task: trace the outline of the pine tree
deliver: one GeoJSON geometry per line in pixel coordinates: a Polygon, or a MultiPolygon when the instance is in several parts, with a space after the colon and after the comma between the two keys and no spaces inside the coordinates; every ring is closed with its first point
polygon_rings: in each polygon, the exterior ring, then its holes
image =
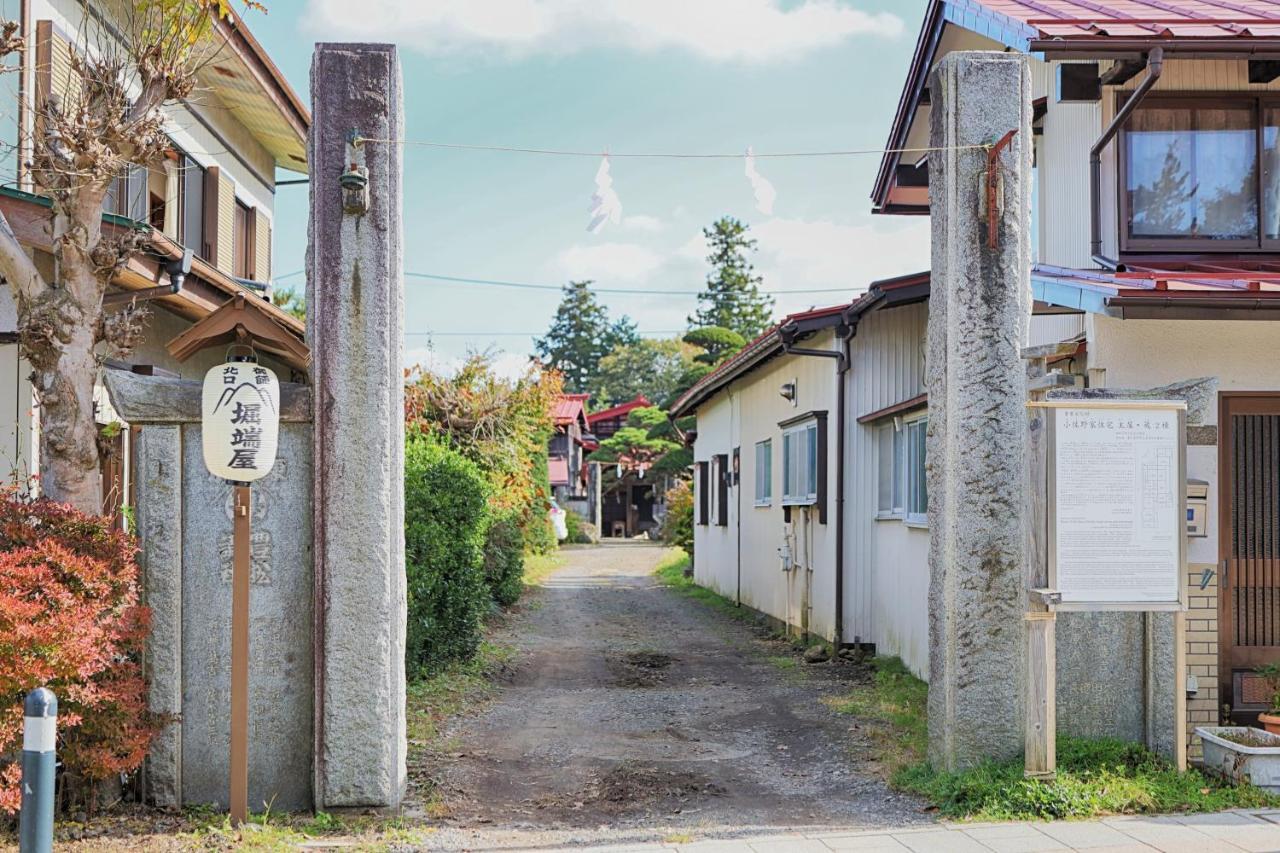
{"type": "Polygon", "coordinates": [[[590,289],[591,281],[576,281],[564,286],[561,300],[547,335],[535,341],[535,349],[546,365],[563,374],[565,391],[572,393],[584,393],[592,390],[600,359],[610,352],[618,326],[610,323],[606,308],[598,302],[596,296],[590,289]]]}
{"type": "Polygon", "coordinates": [[[746,236],[749,226],[727,215],[702,231],[711,250],[706,259],[713,269],[708,276],[705,290],[698,295],[699,308],[688,320],[693,327],[716,326],[732,330],[750,341],[770,325],[774,299],[759,292],[760,276],[755,274],[748,257],[756,248],[756,240],[746,236]]]}

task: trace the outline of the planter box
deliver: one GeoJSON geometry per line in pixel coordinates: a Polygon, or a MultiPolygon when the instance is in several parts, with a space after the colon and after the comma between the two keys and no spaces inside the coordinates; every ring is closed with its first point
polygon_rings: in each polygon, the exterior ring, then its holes
{"type": "Polygon", "coordinates": [[[1280,794],[1280,735],[1253,728],[1243,727],[1196,727],[1195,732],[1203,741],[1203,765],[1206,770],[1220,775],[1239,783],[1250,783],[1269,792],[1280,794]],[[1252,745],[1246,745],[1230,740],[1223,736],[1247,735],[1252,745]]]}

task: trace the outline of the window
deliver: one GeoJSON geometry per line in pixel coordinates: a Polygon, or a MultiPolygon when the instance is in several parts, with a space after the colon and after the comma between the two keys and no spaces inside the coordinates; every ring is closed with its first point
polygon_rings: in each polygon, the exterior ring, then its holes
{"type": "Polygon", "coordinates": [[[727,526],[729,522],[729,512],[728,489],[730,478],[727,453],[714,456],[715,478],[715,502],[716,506],[715,517],[717,526],[727,526]]]}
{"type": "Polygon", "coordinates": [[[927,524],[926,440],[927,417],[921,416],[898,425],[892,422],[880,426],[877,435],[878,502],[877,518],[902,518],[911,523],[927,524]]]}
{"type": "Polygon", "coordinates": [[[1276,150],[1280,135],[1280,103],[1272,104],[1256,97],[1214,98],[1149,97],[1134,111],[1124,131],[1121,180],[1122,248],[1132,250],[1234,250],[1275,247],[1280,241],[1280,168],[1276,168],[1276,150]]]}
{"type": "Polygon", "coordinates": [[[891,421],[878,428],[877,443],[879,492],[878,509],[878,517],[902,517],[905,512],[905,504],[903,498],[904,445],[902,432],[896,428],[895,423],[891,421]]]}
{"type": "Polygon", "coordinates": [[[237,200],[234,207],[233,258],[233,275],[238,278],[250,280],[254,278],[254,260],[255,256],[254,235],[254,217],[250,208],[237,200]]]}
{"type": "Polygon", "coordinates": [[[805,423],[784,429],[783,436],[783,505],[806,505],[816,503],[818,496],[818,425],[814,419],[805,423]]]}
{"type": "Polygon", "coordinates": [[[927,510],[926,445],[927,419],[923,417],[906,423],[904,427],[906,435],[905,443],[906,471],[906,518],[908,522],[927,523],[927,510]]]}
{"type": "Polygon", "coordinates": [[[772,502],[772,445],[770,439],[755,443],[755,481],[754,502],[755,506],[770,506],[772,502]]]}
{"type": "Polygon", "coordinates": [[[708,463],[704,461],[696,462],[697,480],[698,514],[697,521],[698,525],[707,525],[709,521],[709,504],[708,463]]]}
{"type": "Polygon", "coordinates": [[[180,243],[197,255],[209,260],[210,256],[204,234],[205,188],[206,180],[205,171],[195,160],[184,154],[179,157],[180,174],[178,196],[179,215],[178,238],[180,243]]]}

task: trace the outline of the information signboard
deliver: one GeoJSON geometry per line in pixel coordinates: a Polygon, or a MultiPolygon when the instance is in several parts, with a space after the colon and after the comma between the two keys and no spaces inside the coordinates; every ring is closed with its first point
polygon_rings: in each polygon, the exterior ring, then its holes
{"type": "Polygon", "coordinates": [[[1049,499],[1048,538],[1050,586],[1061,594],[1060,610],[1181,610],[1181,580],[1185,558],[1185,403],[1181,401],[1090,400],[1048,401],[1049,499]]]}

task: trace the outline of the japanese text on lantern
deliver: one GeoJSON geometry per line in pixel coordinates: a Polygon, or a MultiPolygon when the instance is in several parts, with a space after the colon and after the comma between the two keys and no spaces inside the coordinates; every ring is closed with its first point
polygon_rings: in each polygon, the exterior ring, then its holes
{"type": "Polygon", "coordinates": [[[277,445],[279,414],[279,383],[273,371],[252,362],[230,362],[213,367],[206,375],[203,388],[202,411],[202,446],[205,464],[213,474],[235,482],[251,482],[267,475],[274,465],[277,445]]]}

